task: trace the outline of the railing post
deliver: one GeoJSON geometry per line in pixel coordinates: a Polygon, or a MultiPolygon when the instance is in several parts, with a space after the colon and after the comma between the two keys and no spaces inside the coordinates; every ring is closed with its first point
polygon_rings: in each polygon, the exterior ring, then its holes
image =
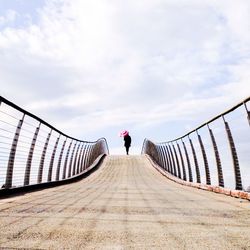
{"type": "Polygon", "coordinates": [[[58,163],[56,173],[56,181],[58,181],[60,177],[60,173],[61,165],[62,158],[64,151],[67,139],[67,137],[64,141],[63,145],[62,146],[58,161],[58,163]]]}
{"type": "Polygon", "coordinates": [[[173,174],[174,172],[173,171],[172,162],[170,157],[169,148],[168,150],[168,146],[166,143],[166,148],[169,161],[169,173],[173,174]]]}
{"type": "Polygon", "coordinates": [[[202,154],[204,163],[206,178],[206,183],[207,185],[211,185],[210,173],[207,157],[204,145],[202,141],[202,139],[199,133],[197,132],[199,131],[196,131],[198,138],[202,154]]]}
{"type": "Polygon", "coordinates": [[[91,164],[91,160],[93,148],[93,144],[91,144],[90,147],[89,151],[88,162],[87,166],[88,168],[91,164]]]}
{"type": "Polygon", "coordinates": [[[212,130],[209,126],[208,123],[207,125],[211,139],[213,146],[216,162],[218,175],[218,180],[219,186],[224,187],[224,180],[222,167],[220,157],[219,152],[215,138],[215,137],[212,130]]]}
{"type": "Polygon", "coordinates": [[[26,164],[26,166],[24,180],[24,186],[29,185],[30,181],[30,176],[31,166],[33,155],[34,150],[38,134],[40,129],[41,123],[39,123],[39,125],[36,129],[34,134],[30,148],[26,164]]]}
{"type": "Polygon", "coordinates": [[[77,174],[81,173],[80,172],[81,162],[83,150],[84,144],[84,142],[81,147],[80,153],[78,158],[77,169],[76,175],[77,174]]]}
{"type": "Polygon", "coordinates": [[[94,161],[96,146],[96,144],[93,144],[91,154],[90,161],[90,165],[92,165],[94,161]]]}
{"type": "Polygon", "coordinates": [[[72,173],[71,173],[72,171],[72,167],[74,156],[75,151],[77,143],[77,141],[76,141],[72,151],[69,165],[68,173],[68,177],[69,179],[72,175],[72,173]]]}
{"type": "Polygon", "coordinates": [[[175,147],[173,143],[172,142],[172,146],[174,153],[176,161],[178,173],[178,178],[182,179],[181,178],[181,174],[179,161],[175,147]]]}
{"type": "Polygon", "coordinates": [[[172,159],[173,172],[174,176],[177,176],[177,174],[175,162],[173,155],[173,154],[170,144],[168,146],[170,151],[171,161],[172,159]]]}
{"type": "Polygon", "coordinates": [[[19,120],[16,130],[13,140],[9,156],[8,165],[6,175],[5,188],[7,189],[12,187],[13,171],[14,166],[15,158],[16,151],[19,138],[19,137],[23,123],[25,115],[24,113],[23,116],[21,120],[19,120]]]}
{"type": "Polygon", "coordinates": [[[183,180],[187,181],[185,180],[187,180],[186,175],[185,165],[184,162],[181,150],[179,145],[178,142],[176,142],[180,157],[182,166],[183,174],[183,180]]]}
{"type": "Polygon", "coordinates": [[[84,146],[84,147],[81,160],[81,171],[80,169],[81,173],[84,169],[84,163],[86,154],[87,144],[87,142],[84,146]]]}
{"type": "Polygon", "coordinates": [[[89,168],[88,167],[89,158],[90,154],[91,146],[89,143],[86,154],[86,158],[85,161],[86,159],[85,164],[85,169],[89,168]]]}
{"type": "Polygon", "coordinates": [[[167,163],[166,156],[164,148],[164,144],[162,144],[162,150],[163,160],[163,165],[164,163],[163,167],[165,171],[167,167],[167,163]]]}
{"type": "Polygon", "coordinates": [[[166,164],[165,171],[166,169],[168,173],[169,171],[169,162],[166,150],[166,145],[164,145],[163,148],[164,153],[165,157],[166,164]]]}
{"type": "Polygon", "coordinates": [[[91,145],[87,144],[86,151],[84,159],[84,170],[86,170],[88,161],[89,150],[90,146],[91,145]]]}
{"type": "Polygon", "coordinates": [[[188,136],[192,152],[195,166],[196,172],[196,179],[197,183],[201,183],[200,172],[198,163],[196,154],[195,149],[192,142],[191,138],[188,136]]]}
{"type": "Polygon", "coordinates": [[[164,147],[163,143],[161,146],[161,150],[163,159],[163,169],[166,170],[166,160],[164,148],[164,147]]]}
{"type": "Polygon", "coordinates": [[[37,183],[41,183],[42,181],[43,169],[44,165],[45,157],[47,150],[47,149],[49,142],[52,131],[52,128],[50,132],[49,132],[46,140],[44,146],[41,157],[40,162],[38,173],[37,179],[37,183]]]}
{"type": "Polygon", "coordinates": [[[235,145],[233,138],[228,122],[226,122],[224,116],[223,117],[222,115],[225,126],[225,127],[227,134],[229,144],[231,152],[234,167],[235,179],[235,189],[238,190],[242,190],[242,183],[240,169],[239,162],[235,145]]]}
{"type": "Polygon", "coordinates": [[[159,146],[161,145],[157,146],[157,150],[159,157],[159,159],[158,166],[159,164],[162,169],[163,167],[163,162],[161,150],[161,146],[159,146]]]}
{"type": "Polygon", "coordinates": [[[50,182],[52,180],[52,176],[54,161],[56,152],[58,145],[59,140],[61,135],[60,134],[56,141],[54,147],[51,157],[50,163],[49,166],[47,181],[50,182]]]}
{"type": "Polygon", "coordinates": [[[72,139],[69,146],[68,147],[68,148],[65,159],[64,164],[63,172],[62,179],[65,179],[66,177],[67,165],[69,157],[71,146],[72,148],[73,139],[72,139]]]}
{"type": "Polygon", "coordinates": [[[185,143],[182,139],[182,142],[186,158],[188,167],[189,179],[190,182],[193,182],[192,172],[189,158],[187,150],[185,144],[185,143]]]}
{"type": "Polygon", "coordinates": [[[77,163],[78,155],[81,144],[81,142],[80,142],[77,148],[74,160],[73,169],[73,176],[75,176],[76,172],[77,163]]]}

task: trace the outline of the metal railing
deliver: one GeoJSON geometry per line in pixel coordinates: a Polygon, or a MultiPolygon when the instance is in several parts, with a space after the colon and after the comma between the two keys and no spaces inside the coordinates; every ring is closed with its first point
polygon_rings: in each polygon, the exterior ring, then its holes
{"type": "Polygon", "coordinates": [[[165,171],[185,181],[205,184],[250,192],[250,133],[249,129],[250,121],[250,113],[248,108],[250,97],[223,113],[204,123],[195,129],[180,137],[170,141],[159,143],[155,143],[145,138],[142,150],[142,154],[147,154],[165,171]]]}
{"type": "Polygon", "coordinates": [[[69,136],[63,133],[46,122],[0,96],[0,189],[10,189],[16,187],[22,187],[36,184],[60,181],[76,177],[88,171],[89,167],[97,160],[108,153],[108,147],[105,137],[94,142],[82,141],[69,136]]]}

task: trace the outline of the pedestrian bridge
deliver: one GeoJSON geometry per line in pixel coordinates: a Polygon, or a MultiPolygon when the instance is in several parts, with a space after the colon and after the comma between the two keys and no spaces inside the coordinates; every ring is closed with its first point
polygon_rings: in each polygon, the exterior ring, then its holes
{"type": "Polygon", "coordinates": [[[93,142],[83,141],[70,137],[39,118],[1,97],[0,116],[0,159],[1,163],[0,176],[1,185],[0,216],[0,249],[250,249],[250,194],[248,188],[250,184],[249,171],[249,150],[247,138],[249,133],[249,124],[248,99],[179,138],[163,143],[156,143],[145,139],[142,149],[142,154],[137,156],[109,156],[107,141],[103,138],[93,142]],[[234,121],[243,121],[239,126],[235,126],[234,121]]]}

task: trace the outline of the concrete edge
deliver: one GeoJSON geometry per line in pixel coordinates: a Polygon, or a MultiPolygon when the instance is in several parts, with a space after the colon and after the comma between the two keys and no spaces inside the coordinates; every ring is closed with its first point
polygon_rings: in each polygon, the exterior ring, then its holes
{"type": "Polygon", "coordinates": [[[237,198],[245,199],[250,201],[250,193],[242,191],[237,190],[233,190],[225,188],[219,186],[215,186],[197,183],[189,182],[178,178],[170,174],[162,169],[157,163],[153,161],[149,155],[145,154],[146,157],[150,162],[153,167],[163,175],[172,181],[173,181],[179,184],[200,189],[207,191],[213,192],[237,198]]]}
{"type": "Polygon", "coordinates": [[[47,182],[18,187],[16,187],[8,189],[0,189],[0,199],[8,198],[11,196],[15,196],[31,192],[42,190],[48,188],[52,188],[58,186],[64,185],[79,181],[84,178],[88,176],[96,170],[97,170],[104,160],[106,156],[106,154],[101,154],[103,155],[98,156],[94,162],[86,169],[81,173],[67,179],[56,181],[47,182]]]}

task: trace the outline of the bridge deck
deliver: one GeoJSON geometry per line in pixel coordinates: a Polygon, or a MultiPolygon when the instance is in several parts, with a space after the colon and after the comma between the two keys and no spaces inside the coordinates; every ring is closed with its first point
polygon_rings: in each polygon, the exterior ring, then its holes
{"type": "Polygon", "coordinates": [[[153,168],[144,156],[109,156],[105,160],[101,168],[85,179],[76,183],[27,194],[12,198],[5,199],[0,201],[0,248],[59,249],[250,249],[250,205],[248,201],[233,198],[179,185],[165,178],[153,168]]]}

